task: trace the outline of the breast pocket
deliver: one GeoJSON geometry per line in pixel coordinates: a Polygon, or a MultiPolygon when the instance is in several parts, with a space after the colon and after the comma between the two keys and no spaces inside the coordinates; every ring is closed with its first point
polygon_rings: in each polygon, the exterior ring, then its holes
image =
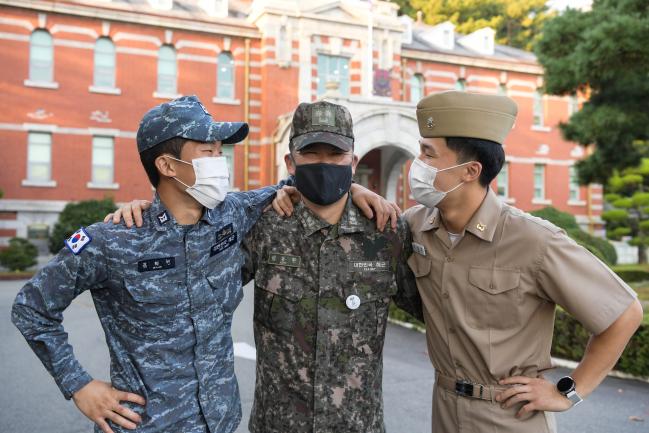
{"type": "Polygon", "coordinates": [[[397,290],[394,274],[390,269],[386,271],[358,272],[351,272],[351,282],[343,287],[343,295],[341,300],[342,308],[339,325],[349,331],[354,345],[362,356],[378,354],[382,351],[389,310],[390,298],[396,294],[397,290]]]}
{"type": "Polygon", "coordinates": [[[127,331],[138,336],[148,338],[159,338],[173,333],[175,321],[185,302],[185,285],[180,279],[171,279],[159,278],[153,279],[131,278],[126,277],[124,281],[124,288],[121,295],[121,303],[116,314],[118,325],[127,331]]]}
{"type": "Polygon", "coordinates": [[[216,303],[225,313],[232,314],[240,303],[243,297],[243,290],[241,284],[240,267],[236,267],[236,272],[221,269],[206,273],[205,277],[213,291],[216,303]]]}
{"type": "Polygon", "coordinates": [[[257,270],[255,277],[255,288],[254,319],[260,324],[280,332],[292,332],[301,313],[299,304],[303,297],[306,284],[304,272],[301,268],[294,268],[282,266],[265,266],[257,270]]]}
{"type": "Polygon", "coordinates": [[[503,330],[518,327],[521,323],[520,306],[522,302],[522,296],[520,288],[520,280],[521,274],[520,270],[514,269],[472,266],[469,270],[468,281],[468,287],[465,298],[466,302],[467,320],[468,325],[475,329],[486,329],[503,330]]]}
{"type": "Polygon", "coordinates": [[[407,261],[408,265],[413,272],[414,276],[418,279],[418,284],[424,284],[423,279],[429,275],[431,271],[431,264],[432,260],[427,257],[421,255],[417,253],[412,253],[407,261]]]}

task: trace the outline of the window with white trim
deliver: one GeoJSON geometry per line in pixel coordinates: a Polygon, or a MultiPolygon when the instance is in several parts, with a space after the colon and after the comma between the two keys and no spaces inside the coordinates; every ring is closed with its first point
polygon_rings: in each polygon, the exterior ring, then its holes
{"type": "Polygon", "coordinates": [[[424,97],[424,78],[422,74],[416,73],[411,78],[411,86],[410,101],[416,103],[424,97]]]}
{"type": "Polygon", "coordinates": [[[536,90],[534,94],[533,107],[533,126],[544,126],[544,113],[543,96],[540,90],[536,90]]]}
{"type": "Polygon", "coordinates": [[[159,50],[158,57],[158,73],[157,92],[161,94],[170,95],[175,95],[177,92],[177,69],[176,52],[173,46],[169,45],[162,45],[159,50]]]}
{"type": "Polygon", "coordinates": [[[225,51],[218,54],[217,65],[218,70],[217,75],[217,98],[222,99],[234,99],[235,95],[234,82],[234,60],[232,54],[229,52],[225,51]]]}
{"type": "Polygon", "coordinates": [[[575,202],[580,200],[580,185],[578,181],[577,169],[573,166],[569,166],[569,200],[575,202]]]}
{"type": "Polygon", "coordinates": [[[229,173],[229,177],[230,187],[234,186],[234,154],[235,146],[228,144],[222,144],[222,154],[226,159],[228,167],[229,173]]]}
{"type": "Polygon", "coordinates": [[[94,86],[101,88],[109,88],[111,89],[115,87],[115,68],[116,64],[115,47],[110,38],[102,37],[96,40],[94,55],[94,86]]]}
{"type": "Polygon", "coordinates": [[[331,81],[339,83],[339,91],[341,95],[346,96],[349,94],[349,60],[347,57],[335,56],[323,54],[319,54],[317,61],[318,85],[318,95],[324,94],[326,90],[326,84],[331,81]]]}
{"type": "Polygon", "coordinates": [[[28,153],[27,180],[35,182],[47,182],[51,180],[51,152],[52,142],[50,133],[34,132],[28,133],[28,153]]]}
{"type": "Polygon", "coordinates": [[[98,136],[94,136],[92,143],[92,183],[96,185],[112,185],[114,182],[114,137],[98,136]]]}
{"type": "Polygon", "coordinates": [[[534,199],[539,200],[545,200],[545,164],[534,164],[534,199]]]}
{"type": "Polygon", "coordinates": [[[54,61],[53,42],[51,34],[47,31],[42,29],[38,29],[31,33],[30,43],[29,80],[36,82],[53,82],[54,78],[54,61]]]}
{"type": "Polygon", "coordinates": [[[509,163],[505,162],[503,165],[501,170],[497,176],[496,183],[497,181],[497,196],[504,198],[509,198],[509,163]]]}

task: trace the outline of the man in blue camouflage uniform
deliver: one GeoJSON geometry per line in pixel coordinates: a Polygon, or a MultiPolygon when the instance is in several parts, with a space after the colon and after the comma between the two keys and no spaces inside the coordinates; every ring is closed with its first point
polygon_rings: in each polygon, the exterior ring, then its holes
{"type": "Polygon", "coordinates": [[[241,416],[239,391],[235,376],[231,332],[232,313],[242,299],[241,268],[243,259],[238,246],[274,196],[278,186],[272,186],[249,192],[220,194],[227,179],[227,170],[216,183],[206,168],[225,163],[211,156],[220,154],[221,143],[237,143],[249,133],[247,123],[216,123],[194,95],[156,106],[145,115],[138,130],[137,144],[143,164],[157,192],[142,229],[132,230],[122,225],[96,224],[81,229],[65,242],[67,246],[20,291],[13,306],[12,320],[55,380],[66,399],[72,398],[83,413],[96,423],[95,431],[116,432],[133,429],[139,432],[202,433],[229,433],[237,429],[241,416]],[[111,384],[93,380],[76,359],[62,324],[63,312],[78,295],[90,289],[105,334],[110,353],[111,384]],[[204,209],[204,203],[216,204],[213,209],[204,209]]]}

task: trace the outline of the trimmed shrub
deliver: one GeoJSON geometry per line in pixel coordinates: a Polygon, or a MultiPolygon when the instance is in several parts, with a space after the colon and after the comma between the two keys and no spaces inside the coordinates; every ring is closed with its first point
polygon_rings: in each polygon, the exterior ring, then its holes
{"type": "Polygon", "coordinates": [[[10,271],[19,272],[23,271],[35,265],[36,265],[38,253],[37,247],[26,239],[15,237],[10,239],[8,247],[0,252],[0,263],[10,271]]]}
{"type": "MultiPolygon", "coordinates": [[[[570,316],[564,311],[557,309],[557,314],[555,323],[552,353],[554,356],[575,361],[580,361],[583,356],[585,348],[588,342],[590,335],[581,325],[578,321],[570,316]]],[[[630,341],[619,360],[614,368],[615,370],[643,377],[649,377],[649,324],[643,323],[630,341]]]]}
{"type": "Polygon", "coordinates": [[[64,241],[82,226],[88,226],[96,222],[103,221],[105,215],[115,211],[116,207],[111,197],[101,200],[90,200],[67,204],[59,216],[58,222],[54,226],[48,243],[49,249],[52,254],[58,253],[60,249],[64,247],[64,241]]]}
{"type": "Polygon", "coordinates": [[[565,230],[567,234],[579,244],[588,250],[601,260],[610,266],[617,264],[617,253],[614,246],[606,240],[591,235],[580,228],[574,216],[568,213],[560,211],[553,207],[547,207],[530,213],[540,218],[544,219],[565,230]]]}

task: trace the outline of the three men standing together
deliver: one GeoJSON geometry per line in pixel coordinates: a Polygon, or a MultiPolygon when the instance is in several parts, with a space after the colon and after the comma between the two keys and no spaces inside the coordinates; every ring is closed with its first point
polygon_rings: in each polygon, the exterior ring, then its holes
{"type": "Polygon", "coordinates": [[[94,226],[86,234],[95,244],[71,253],[63,252],[20,291],[14,309],[14,321],[69,397],[81,393],[89,380],[73,357],[60,326],[61,312],[80,291],[91,287],[111,349],[113,387],[147,396],[146,407],[136,415],[113,406],[106,417],[117,432],[118,416],[142,422],[137,431],[232,432],[238,422],[238,391],[236,403],[222,385],[233,383],[229,319],[241,296],[240,268],[245,282],[255,278],[254,326],[258,357],[254,407],[249,426],[251,432],[380,433],[384,432],[381,387],[383,343],[390,299],[426,323],[429,356],[437,372],[433,403],[433,432],[556,432],[551,412],[566,410],[592,392],[613,366],[642,318],[642,310],[633,292],[603,264],[552,225],[501,203],[489,187],[505,161],[502,145],[516,118],[516,105],[509,97],[446,92],[425,97],[417,106],[421,152],[412,165],[409,177],[411,192],[420,205],[408,210],[395,229],[382,232],[355,207],[362,192],[351,180],[358,160],[353,154],[352,118],[344,107],[322,101],[298,106],[293,121],[287,166],[302,199],[289,219],[268,212],[252,227],[275,189],[260,194],[217,197],[213,202],[202,200],[199,172],[214,177],[211,147],[201,156],[201,146],[231,137],[224,134],[197,141],[195,154],[170,149],[154,158],[157,173],[165,179],[152,208],[145,215],[145,229],[130,231],[120,226],[94,226]],[[556,304],[575,316],[594,335],[578,368],[556,385],[541,376],[550,365],[550,348],[556,304]],[[156,265],[149,248],[167,245],[160,236],[171,230],[184,242],[184,250],[167,256],[174,266],[156,265]],[[196,240],[216,238],[214,245],[192,248],[187,244],[197,229],[196,240]],[[182,163],[193,164],[196,177],[181,176],[182,163]],[[164,201],[165,185],[176,195],[177,206],[164,201]],[[209,210],[179,198],[184,191],[209,210]],[[172,330],[182,338],[174,343],[163,336],[172,330]],[[244,237],[245,264],[236,247],[244,237]],[[183,223],[184,205],[196,211],[183,223]],[[155,274],[142,271],[144,264],[153,266],[155,274]]]}

